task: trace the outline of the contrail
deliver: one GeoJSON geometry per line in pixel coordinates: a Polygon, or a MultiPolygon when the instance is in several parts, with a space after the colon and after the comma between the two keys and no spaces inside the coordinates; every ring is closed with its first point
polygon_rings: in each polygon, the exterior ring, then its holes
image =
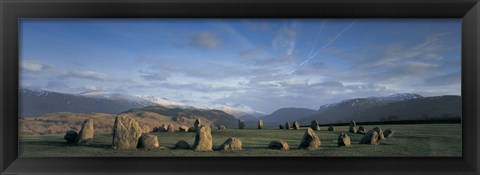
{"type": "Polygon", "coordinates": [[[299,65],[302,66],[306,64],[306,63],[312,59],[317,55],[324,49],[334,42],[337,39],[346,31],[355,23],[355,22],[356,21],[352,22],[341,31],[329,41],[321,48],[307,59],[299,65]]]}
{"type": "Polygon", "coordinates": [[[322,22],[321,26],[320,27],[315,41],[313,46],[312,47],[308,56],[309,57],[312,55],[313,51],[315,48],[317,44],[320,37],[321,31],[323,30],[325,23],[326,22],[322,22]]]}

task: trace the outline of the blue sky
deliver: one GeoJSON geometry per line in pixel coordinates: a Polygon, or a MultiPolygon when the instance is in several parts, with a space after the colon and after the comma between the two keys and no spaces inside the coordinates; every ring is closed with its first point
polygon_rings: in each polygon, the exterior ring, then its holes
{"type": "Polygon", "coordinates": [[[457,19],[181,19],[90,19],[64,20],[22,19],[20,23],[20,85],[25,88],[39,89],[77,94],[87,91],[103,91],[142,96],[152,96],[181,100],[245,104],[257,110],[269,113],[281,107],[303,107],[315,109],[324,104],[352,98],[389,95],[395,93],[417,93],[424,96],[445,95],[460,95],[461,31],[461,21],[457,19]]]}

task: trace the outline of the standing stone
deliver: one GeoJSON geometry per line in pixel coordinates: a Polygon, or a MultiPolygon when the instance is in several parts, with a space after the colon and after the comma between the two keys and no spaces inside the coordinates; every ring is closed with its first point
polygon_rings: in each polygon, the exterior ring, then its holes
{"type": "Polygon", "coordinates": [[[279,140],[275,141],[271,141],[268,146],[268,148],[273,149],[288,150],[289,150],[289,146],[287,142],[282,140],[279,140]]]}
{"type": "Polygon", "coordinates": [[[333,125],[331,125],[328,127],[328,131],[334,131],[335,130],[333,125]]]}
{"type": "Polygon", "coordinates": [[[351,147],[351,141],[348,135],[342,132],[339,136],[338,139],[338,147],[342,147],[343,146],[347,147],[351,147]]]}
{"type": "Polygon", "coordinates": [[[367,127],[362,126],[359,126],[358,131],[357,129],[357,134],[366,134],[368,132],[366,128],[367,127]]]}
{"type": "Polygon", "coordinates": [[[285,127],[286,130],[289,130],[291,127],[290,123],[288,122],[286,122],[285,127]]]}
{"type": "Polygon", "coordinates": [[[376,127],[371,130],[373,130],[377,132],[378,136],[378,140],[385,140],[384,134],[383,131],[380,127],[376,127]]]}
{"type": "Polygon", "coordinates": [[[180,126],[179,129],[180,132],[188,132],[189,128],[186,126],[180,126]]]}
{"type": "Polygon", "coordinates": [[[86,119],[83,124],[81,129],[77,137],[76,143],[79,144],[84,143],[88,144],[92,142],[93,140],[94,132],[94,128],[93,119],[86,119]]]}
{"type": "Polygon", "coordinates": [[[169,132],[173,133],[174,132],[174,128],[173,124],[169,124],[167,128],[167,132],[169,132]]]}
{"type": "Polygon", "coordinates": [[[175,145],[175,149],[189,149],[191,148],[189,144],[185,141],[183,140],[178,141],[175,145]]]}
{"type": "Polygon", "coordinates": [[[188,130],[188,132],[191,132],[196,133],[196,130],[198,130],[194,127],[190,127],[188,130]]]}
{"type": "Polygon", "coordinates": [[[383,133],[385,138],[386,137],[392,137],[395,131],[396,130],[394,130],[390,128],[388,129],[386,129],[383,133]]]}
{"type": "Polygon", "coordinates": [[[320,140],[313,130],[311,128],[307,128],[307,129],[305,133],[299,146],[299,148],[303,149],[314,150],[319,148],[321,144],[320,140]]]}
{"type": "Polygon", "coordinates": [[[116,117],[115,122],[113,128],[113,134],[112,145],[115,150],[135,149],[138,143],[138,141],[142,134],[142,130],[138,123],[127,114],[121,114],[116,117]]]}
{"type": "Polygon", "coordinates": [[[219,148],[220,150],[227,151],[238,151],[242,150],[242,143],[239,139],[232,137],[231,137],[225,141],[219,148]]]}
{"type": "Polygon", "coordinates": [[[298,121],[294,121],[293,124],[293,129],[297,130],[301,127],[300,126],[298,121]]]}
{"type": "Polygon", "coordinates": [[[320,130],[319,123],[315,120],[314,119],[311,123],[311,126],[312,130],[316,130],[319,131],[320,130]]]}
{"type": "Polygon", "coordinates": [[[357,133],[356,122],[352,120],[350,123],[349,130],[350,133],[357,133]]]}
{"type": "Polygon", "coordinates": [[[137,147],[138,148],[146,150],[158,149],[160,146],[158,138],[156,135],[147,134],[143,134],[139,139],[137,147]]]}
{"type": "Polygon", "coordinates": [[[199,118],[197,118],[194,124],[195,129],[198,130],[199,126],[203,125],[202,124],[201,119],[199,118]]]}
{"type": "Polygon", "coordinates": [[[151,132],[150,127],[147,125],[143,125],[142,128],[143,133],[146,134],[151,132]]]}
{"type": "Polygon", "coordinates": [[[65,140],[69,143],[75,143],[76,139],[77,141],[78,134],[77,132],[73,130],[68,130],[70,131],[67,131],[65,136],[64,137],[65,140]]]}
{"type": "Polygon", "coordinates": [[[263,120],[258,120],[258,129],[263,129],[264,123],[263,125],[263,120]]]}
{"type": "Polygon", "coordinates": [[[373,130],[371,130],[367,132],[362,138],[359,143],[362,144],[369,144],[373,145],[377,143],[378,137],[378,133],[375,131],[373,130]]]}
{"type": "Polygon", "coordinates": [[[219,127],[218,125],[218,130],[222,130],[226,129],[226,126],[224,125],[220,125],[219,127]]]}
{"type": "Polygon", "coordinates": [[[161,125],[163,126],[155,127],[153,131],[154,132],[166,132],[167,131],[167,127],[166,124],[161,125]]]}
{"type": "Polygon", "coordinates": [[[211,132],[211,128],[207,126],[199,126],[199,128],[197,131],[195,141],[193,145],[191,146],[193,147],[195,151],[212,151],[212,146],[213,144],[211,132]]]}
{"type": "Polygon", "coordinates": [[[245,127],[245,122],[243,120],[239,120],[239,129],[244,129],[245,127]]]}
{"type": "Polygon", "coordinates": [[[279,127],[279,129],[284,129],[283,125],[280,124],[279,127]]]}

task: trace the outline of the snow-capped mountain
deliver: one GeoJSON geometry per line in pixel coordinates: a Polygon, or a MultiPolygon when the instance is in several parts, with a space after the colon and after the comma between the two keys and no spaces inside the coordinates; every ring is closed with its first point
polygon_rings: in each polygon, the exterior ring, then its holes
{"type": "Polygon", "coordinates": [[[402,94],[394,94],[383,97],[376,97],[358,98],[346,100],[337,103],[322,105],[319,109],[317,113],[309,117],[302,119],[301,122],[308,122],[314,119],[324,123],[347,122],[350,120],[363,121],[381,121],[391,117],[397,120],[411,120],[427,118],[452,117],[461,116],[461,96],[448,95],[446,96],[424,97],[420,95],[416,94],[400,93],[402,94]]]}
{"type": "Polygon", "coordinates": [[[383,97],[373,97],[359,98],[344,100],[340,102],[336,103],[327,104],[320,106],[319,111],[321,112],[333,107],[337,106],[341,104],[343,105],[347,104],[353,107],[358,106],[369,106],[373,105],[377,106],[381,106],[391,102],[401,101],[413,99],[417,99],[424,98],[423,96],[417,94],[407,93],[398,93],[383,97]]]}
{"type": "Polygon", "coordinates": [[[225,112],[238,118],[240,116],[247,115],[251,115],[257,117],[264,115],[263,113],[256,111],[250,107],[242,104],[224,103],[206,102],[192,101],[184,100],[180,101],[176,101],[164,98],[154,97],[147,97],[146,99],[150,100],[150,101],[155,103],[155,104],[173,108],[197,108],[201,109],[220,110],[225,112]]]}
{"type": "Polygon", "coordinates": [[[83,92],[78,94],[70,94],[39,90],[22,89],[19,94],[24,104],[25,111],[24,115],[37,115],[52,112],[64,111],[71,112],[93,112],[116,113],[134,108],[159,105],[169,108],[188,108],[209,109],[220,110],[236,117],[247,115],[258,117],[265,114],[254,110],[248,106],[241,104],[202,102],[185,100],[181,101],[170,100],[170,99],[151,96],[142,97],[118,93],[114,93],[96,90],[83,92]],[[47,106],[54,104],[55,107],[47,106]]]}

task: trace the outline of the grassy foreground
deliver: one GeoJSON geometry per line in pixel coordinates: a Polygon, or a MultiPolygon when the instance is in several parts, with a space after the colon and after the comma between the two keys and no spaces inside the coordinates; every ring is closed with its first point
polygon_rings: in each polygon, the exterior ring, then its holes
{"type": "MultiPolygon", "coordinates": [[[[306,128],[302,128],[299,130],[280,130],[276,128],[259,130],[257,129],[240,129],[212,130],[213,142],[214,149],[221,145],[228,137],[237,137],[242,141],[243,147],[243,151],[231,152],[217,151],[209,152],[195,152],[192,150],[176,150],[172,149],[116,151],[111,148],[111,141],[112,137],[110,133],[96,133],[94,139],[94,143],[87,146],[80,146],[67,144],[63,138],[64,134],[25,136],[20,136],[19,143],[19,157],[26,157],[109,157],[113,156],[126,157],[146,157],[207,156],[211,157],[216,156],[357,156],[379,157],[386,156],[405,156],[409,157],[426,156],[462,156],[462,149],[461,124],[405,124],[401,125],[376,125],[384,129],[391,128],[396,130],[393,137],[388,139],[383,143],[376,145],[371,145],[357,144],[363,135],[349,133],[352,143],[352,148],[337,147],[337,138],[340,133],[348,131],[348,126],[343,126],[335,127],[336,131],[327,131],[327,127],[321,127],[321,131],[316,131],[321,141],[321,149],[313,151],[297,149],[306,128]],[[287,141],[291,149],[286,151],[267,149],[268,142],[279,139],[287,141]]],[[[161,147],[172,148],[177,141],[184,140],[191,144],[194,143],[195,133],[151,133],[157,135],[159,139],[161,147]]],[[[368,130],[376,126],[366,125],[368,130]]]]}

